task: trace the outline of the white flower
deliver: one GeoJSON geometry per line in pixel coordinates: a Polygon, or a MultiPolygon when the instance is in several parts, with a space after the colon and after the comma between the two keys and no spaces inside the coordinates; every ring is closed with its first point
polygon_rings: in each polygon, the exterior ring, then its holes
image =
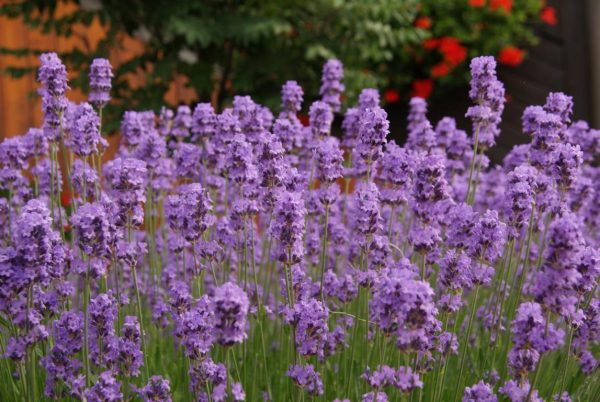
{"type": "Polygon", "coordinates": [[[198,61],[198,57],[196,53],[190,49],[188,48],[183,48],[179,50],[178,54],[178,58],[183,62],[192,65],[197,63],[198,61]]]}

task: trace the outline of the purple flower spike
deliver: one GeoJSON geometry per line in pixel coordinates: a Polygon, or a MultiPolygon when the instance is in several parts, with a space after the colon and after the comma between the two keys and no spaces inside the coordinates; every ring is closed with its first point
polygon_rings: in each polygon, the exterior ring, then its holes
{"type": "Polygon", "coordinates": [[[19,170],[27,168],[27,162],[28,152],[24,142],[25,137],[17,136],[15,137],[5,138],[0,144],[0,160],[3,165],[12,169],[19,170]]]}
{"type": "Polygon", "coordinates": [[[288,81],[282,86],[281,93],[282,111],[295,114],[296,112],[300,111],[302,106],[303,98],[304,93],[302,87],[295,81],[288,81]]]}
{"type": "Polygon", "coordinates": [[[194,110],[192,118],[192,125],[191,129],[192,133],[192,141],[198,142],[204,139],[209,139],[213,137],[216,131],[217,117],[213,107],[210,103],[199,103],[194,110]]]}
{"type": "Polygon", "coordinates": [[[381,202],[386,204],[395,205],[399,205],[407,202],[412,186],[415,171],[414,167],[416,159],[413,153],[404,148],[399,147],[394,141],[387,143],[386,150],[380,164],[381,168],[379,178],[392,184],[394,188],[381,188],[381,202]]]}
{"type": "Polygon", "coordinates": [[[491,147],[495,144],[495,140],[500,132],[498,126],[504,109],[505,99],[505,90],[503,84],[497,79],[496,72],[496,62],[493,57],[487,56],[473,58],[470,65],[472,78],[469,95],[475,105],[469,109],[467,116],[473,120],[474,126],[473,133],[478,131],[479,137],[479,144],[482,149],[486,149],[491,147]]]}
{"type": "Polygon", "coordinates": [[[177,195],[169,196],[167,202],[169,209],[168,215],[170,225],[172,229],[178,232],[188,241],[197,241],[213,222],[212,216],[210,214],[212,206],[208,193],[198,182],[193,184],[185,185],[179,187],[177,195]]]}
{"type": "Polygon", "coordinates": [[[101,373],[96,383],[89,389],[85,390],[84,395],[88,402],[119,402],[123,400],[123,395],[120,390],[121,384],[114,376],[113,371],[106,371],[101,373]]]}
{"type": "Polygon", "coordinates": [[[198,300],[196,306],[190,310],[183,313],[176,322],[176,335],[181,338],[185,347],[185,355],[194,360],[201,359],[209,353],[216,340],[216,334],[215,330],[216,321],[211,302],[206,294],[198,300]]]}
{"type": "Polygon", "coordinates": [[[366,236],[375,234],[381,227],[381,218],[379,206],[379,192],[377,187],[373,182],[361,184],[355,193],[356,213],[356,230],[363,235],[366,236]]]}
{"type": "Polygon", "coordinates": [[[143,218],[143,211],[140,204],[146,199],[147,170],[146,163],[138,159],[132,158],[118,158],[104,165],[104,175],[113,190],[114,200],[118,209],[117,214],[117,224],[124,227],[129,222],[135,224],[140,224],[143,218]]]}
{"type": "Polygon", "coordinates": [[[343,66],[340,60],[330,59],[323,65],[323,74],[322,72],[320,93],[322,100],[330,106],[333,112],[339,112],[341,105],[341,95],[345,88],[342,82],[344,75],[343,66]]]}
{"type": "Polygon", "coordinates": [[[183,139],[188,137],[193,124],[192,113],[189,106],[183,105],[178,107],[172,126],[171,130],[171,134],[175,137],[183,139]]]}
{"type": "Polygon", "coordinates": [[[324,388],[320,373],[315,370],[313,365],[308,364],[304,366],[296,365],[291,365],[286,373],[286,375],[292,379],[301,389],[306,390],[309,394],[318,396],[323,394],[324,388]]]}
{"type": "Polygon", "coordinates": [[[215,289],[215,293],[212,299],[213,303],[216,320],[215,328],[218,334],[218,340],[221,345],[230,346],[243,341],[248,337],[247,330],[247,317],[249,306],[249,300],[247,294],[238,286],[234,283],[228,282],[223,285],[215,289]]]}
{"type": "Polygon", "coordinates": [[[159,135],[156,131],[151,131],[142,137],[133,153],[134,157],[143,161],[146,162],[148,169],[156,170],[166,155],[167,151],[167,147],[164,138],[159,135]]]}
{"type": "Polygon", "coordinates": [[[566,191],[571,187],[580,174],[580,170],[583,160],[583,155],[580,149],[579,145],[574,145],[562,143],[558,143],[550,155],[549,158],[550,164],[549,168],[551,176],[555,179],[561,191],[566,191]]]}
{"type": "Polygon", "coordinates": [[[110,100],[110,91],[112,87],[112,77],[113,79],[112,67],[108,59],[101,58],[96,58],[91,62],[89,75],[90,85],[89,102],[97,108],[103,108],[110,100]]]}
{"type": "Polygon", "coordinates": [[[38,78],[42,85],[47,95],[51,97],[59,97],[63,96],[68,88],[66,67],[64,65],[58,57],[56,53],[43,53],[40,57],[41,65],[38,71],[38,78]]]}
{"type": "Polygon", "coordinates": [[[75,214],[72,215],[71,220],[79,247],[84,253],[90,256],[105,256],[109,254],[109,242],[111,236],[109,230],[109,222],[104,205],[97,203],[87,203],[80,206],[75,214]]]}
{"type": "Polygon", "coordinates": [[[376,107],[380,106],[380,95],[378,90],[373,88],[366,88],[361,91],[358,101],[358,105],[361,110],[372,109],[376,107]]]}
{"type": "MultiPolygon", "coordinates": [[[[513,380],[509,380],[503,384],[503,386],[499,388],[499,393],[503,394],[512,402],[525,402],[530,392],[531,385],[527,379],[522,383],[513,380]]],[[[529,399],[529,402],[544,402],[544,399],[540,398],[537,390],[533,390],[529,399]]]]}
{"type": "Polygon", "coordinates": [[[65,93],[68,88],[66,68],[55,53],[45,53],[40,56],[41,64],[38,73],[38,80],[42,83],[39,93],[42,98],[42,109],[44,117],[43,129],[45,134],[49,141],[57,141],[60,137],[60,127],[62,123],[62,117],[67,108],[67,101],[65,97],[65,93]]]}
{"type": "Polygon", "coordinates": [[[163,137],[166,137],[170,135],[172,126],[173,124],[174,114],[172,110],[168,108],[163,106],[161,109],[159,114],[158,129],[159,134],[163,137]]]}
{"type": "MultiPolygon", "coordinates": [[[[381,390],[387,387],[395,387],[403,393],[409,393],[416,388],[422,388],[423,384],[418,374],[413,372],[412,368],[402,366],[397,370],[385,365],[383,366],[378,366],[376,370],[372,372],[368,369],[361,377],[368,382],[371,387],[376,389],[381,390]]],[[[377,393],[386,395],[385,401],[387,399],[387,395],[381,391],[377,393]]],[[[377,398],[372,400],[380,400],[379,395],[377,398]]]]}
{"type": "Polygon", "coordinates": [[[138,145],[141,139],[145,135],[145,131],[142,117],[140,113],[133,111],[126,111],[123,116],[121,123],[121,130],[123,137],[124,144],[128,146],[134,146],[138,145]]]}
{"type": "Polygon", "coordinates": [[[293,264],[298,262],[303,258],[304,252],[304,245],[303,238],[305,226],[305,216],[307,212],[301,194],[287,191],[282,191],[277,197],[273,214],[273,218],[270,225],[270,233],[279,243],[279,248],[277,254],[278,261],[288,264],[293,264]]]}
{"type": "Polygon", "coordinates": [[[559,117],[563,124],[567,124],[571,122],[571,117],[573,110],[573,99],[572,97],[559,92],[554,93],[549,93],[544,106],[544,110],[559,117]]]}
{"type": "Polygon", "coordinates": [[[138,395],[142,398],[143,402],[171,402],[171,392],[169,380],[164,378],[160,376],[152,376],[144,387],[138,390],[138,395]]]}
{"type": "Polygon", "coordinates": [[[114,335],[115,331],[113,326],[117,316],[117,302],[110,291],[109,292],[100,294],[91,300],[89,308],[90,324],[98,338],[105,339],[106,337],[114,335]]]}
{"type": "Polygon", "coordinates": [[[539,361],[541,354],[556,349],[563,344],[564,332],[560,329],[556,329],[553,324],[547,324],[541,306],[537,303],[527,302],[521,304],[518,309],[516,317],[512,324],[511,330],[513,334],[512,340],[514,345],[508,356],[508,364],[513,376],[521,381],[527,378],[528,373],[532,372],[539,361]]]}
{"type": "Polygon", "coordinates": [[[103,142],[100,133],[100,121],[96,112],[90,104],[86,103],[82,103],[75,108],[74,113],[70,119],[70,133],[69,144],[72,152],[81,157],[87,157],[98,151],[97,146],[103,142]]]}
{"type": "Polygon", "coordinates": [[[182,143],[178,145],[173,157],[175,164],[175,172],[178,177],[185,178],[197,178],[200,172],[202,164],[202,149],[197,145],[186,143],[182,143]]]}
{"type": "Polygon", "coordinates": [[[342,177],[343,169],[343,153],[339,146],[339,141],[334,137],[328,137],[320,141],[316,150],[317,170],[317,178],[325,184],[329,184],[342,177]]]}
{"type": "Polygon", "coordinates": [[[442,156],[438,154],[431,154],[419,160],[415,173],[413,191],[412,193],[414,201],[413,209],[417,216],[424,222],[433,222],[438,220],[441,212],[440,206],[451,197],[450,189],[445,176],[446,176],[444,160],[442,156]]]}
{"type": "Polygon", "coordinates": [[[372,319],[385,334],[395,335],[397,339],[397,346],[404,351],[414,351],[425,352],[433,347],[435,331],[439,329],[441,323],[436,319],[437,309],[433,302],[433,290],[427,282],[416,280],[414,271],[402,268],[388,272],[376,281],[373,288],[373,295],[369,305],[372,319]]]}
{"type": "Polygon", "coordinates": [[[239,184],[248,183],[256,179],[258,173],[254,161],[251,143],[246,140],[246,136],[242,134],[234,136],[228,146],[224,165],[230,179],[239,184]]]}
{"type": "Polygon", "coordinates": [[[299,353],[304,356],[318,356],[323,359],[325,343],[327,341],[328,329],[327,322],[329,317],[327,308],[319,301],[315,299],[311,299],[301,301],[295,304],[294,317],[294,325],[296,329],[296,343],[299,353]]]}
{"type": "MultiPolygon", "coordinates": [[[[23,139],[28,155],[39,157],[47,155],[49,149],[48,138],[44,134],[43,130],[38,128],[30,128],[25,135],[23,139]]],[[[3,156],[1,160],[6,160],[3,156]]]]}
{"type": "Polygon", "coordinates": [[[361,114],[360,118],[358,131],[359,137],[358,136],[359,143],[357,148],[361,156],[367,163],[371,163],[379,159],[383,154],[383,147],[387,142],[387,136],[389,133],[389,122],[385,110],[379,107],[366,110],[361,114]]]}
{"type": "Polygon", "coordinates": [[[47,268],[51,264],[53,255],[53,243],[57,236],[52,229],[52,221],[50,216],[50,212],[44,203],[37,199],[32,199],[23,208],[15,223],[13,231],[13,239],[16,250],[23,262],[26,272],[22,273],[24,278],[30,280],[41,280],[45,278],[47,274],[47,268]]]}
{"type": "Polygon", "coordinates": [[[407,118],[408,122],[407,128],[409,133],[413,132],[413,131],[427,119],[427,103],[425,99],[418,97],[412,97],[409,103],[409,113],[407,118]]]}
{"type": "Polygon", "coordinates": [[[498,215],[497,211],[489,210],[476,222],[472,230],[472,236],[468,246],[468,250],[471,256],[476,259],[490,262],[494,262],[499,258],[502,253],[504,245],[506,241],[506,224],[500,221],[498,215]]]}
{"type": "Polygon", "coordinates": [[[240,383],[235,383],[232,385],[232,389],[231,391],[234,401],[237,402],[245,401],[246,399],[246,395],[240,383]]]}
{"type": "Polygon", "coordinates": [[[491,386],[483,381],[481,381],[471,387],[466,387],[463,397],[462,402],[497,402],[498,398],[494,394],[491,386]]]}
{"type": "Polygon", "coordinates": [[[317,138],[329,135],[331,129],[331,125],[333,121],[333,115],[332,110],[328,104],[320,101],[315,101],[311,106],[309,112],[309,117],[310,125],[313,135],[317,138]]]}

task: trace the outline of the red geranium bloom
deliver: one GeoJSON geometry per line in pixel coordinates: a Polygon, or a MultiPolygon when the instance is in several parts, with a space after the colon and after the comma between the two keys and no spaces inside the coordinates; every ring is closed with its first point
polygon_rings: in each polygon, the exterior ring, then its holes
{"type": "Polygon", "coordinates": [[[513,0],[490,0],[489,6],[492,11],[497,11],[502,10],[507,13],[507,14],[511,12],[513,5],[513,0]]]}
{"type": "Polygon", "coordinates": [[[297,116],[303,126],[307,127],[309,124],[309,119],[308,115],[304,114],[298,114],[297,116]]]}
{"type": "Polygon", "coordinates": [[[445,60],[449,65],[453,67],[459,64],[466,59],[467,53],[467,49],[461,45],[458,39],[454,37],[444,37],[440,39],[439,47],[439,51],[443,54],[445,60]]]}
{"type": "Polygon", "coordinates": [[[540,15],[540,19],[547,24],[553,26],[557,25],[558,21],[556,14],[556,9],[550,6],[546,6],[541,10],[540,15]]]}
{"type": "Polygon", "coordinates": [[[447,63],[443,62],[440,62],[431,68],[431,76],[435,78],[437,78],[445,76],[450,72],[450,67],[447,63]]]}
{"type": "Polygon", "coordinates": [[[68,190],[66,190],[62,192],[61,197],[61,203],[63,207],[69,207],[71,204],[71,198],[70,194],[68,190]]]}
{"type": "Polygon", "coordinates": [[[474,7],[481,7],[485,6],[485,0],[469,0],[469,6],[474,7]]]}
{"type": "Polygon", "coordinates": [[[433,87],[433,79],[420,79],[414,81],[412,85],[412,89],[411,96],[414,97],[420,97],[425,99],[429,97],[432,91],[433,87]]]}
{"type": "Polygon", "coordinates": [[[423,16],[418,18],[417,18],[414,23],[415,27],[423,29],[427,29],[431,27],[431,19],[425,16],[423,16]]]}
{"type": "Polygon", "coordinates": [[[400,99],[400,95],[398,91],[394,89],[390,88],[384,92],[384,99],[386,103],[397,103],[400,99]]]}
{"type": "Polygon", "coordinates": [[[432,50],[438,47],[440,40],[437,38],[430,38],[423,41],[422,45],[425,50],[432,50]]]}
{"type": "Polygon", "coordinates": [[[524,51],[520,49],[513,46],[506,46],[501,49],[498,55],[498,59],[499,63],[510,66],[516,66],[522,63],[524,56],[524,51]]]}

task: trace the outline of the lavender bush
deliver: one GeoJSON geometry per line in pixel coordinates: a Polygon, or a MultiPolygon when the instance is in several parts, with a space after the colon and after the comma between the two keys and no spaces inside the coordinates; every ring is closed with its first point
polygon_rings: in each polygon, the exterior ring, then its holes
{"type": "Polygon", "coordinates": [[[560,93],[550,93],[544,105],[528,107],[523,114],[523,131],[532,141],[514,148],[499,166],[490,166],[485,152],[496,144],[505,98],[492,56],[472,59],[471,106],[466,113],[473,123],[471,138],[448,117],[432,126],[424,99],[412,99],[407,144],[403,147],[388,139],[390,126],[375,89],[364,89],[356,106],[345,111],[342,140],[330,135],[343,90],[343,64],[333,60],[325,64],[320,99],[310,106],[310,124],[304,127],[295,114],[302,108],[303,89],[292,80],[282,85],[282,110],[276,115],[247,96],[236,96],[231,107],[217,114],[209,103],[152,113],[129,110],[122,119],[122,140],[116,158],[102,166],[100,161],[107,144],[102,135],[102,109],[110,98],[110,64],[105,59],[92,62],[90,103],[72,104],[67,98],[67,71],[55,54],[43,54],[39,74],[45,125],[0,143],[0,183],[6,196],[0,199],[0,345],[2,354],[0,392],[1,401],[77,400],[90,401],[417,401],[512,402],[597,400],[600,390],[599,362],[600,320],[599,280],[600,132],[571,119],[572,98],[560,93]],[[60,201],[72,194],[68,206],[60,201]]]}

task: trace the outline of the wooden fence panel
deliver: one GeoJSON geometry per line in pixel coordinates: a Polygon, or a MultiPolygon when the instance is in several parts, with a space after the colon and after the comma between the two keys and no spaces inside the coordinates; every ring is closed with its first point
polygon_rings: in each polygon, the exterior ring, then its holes
{"type": "MultiPolygon", "coordinates": [[[[23,134],[30,127],[40,126],[42,121],[40,100],[35,93],[39,85],[36,81],[35,76],[31,74],[15,79],[5,74],[0,74],[0,138],[23,134]]],[[[102,39],[105,34],[105,30],[97,20],[88,27],[83,26],[75,27],[74,33],[70,38],[59,37],[52,35],[44,35],[37,31],[30,29],[19,20],[13,20],[0,16],[0,46],[10,48],[25,48],[65,52],[77,47],[83,49],[94,49],[98,41],[102,39]]],[[[114,67],[142,51],[143,45],[136,39],[125,36],[119,41],[120,46],[111,51],[110,60],[114,67]]],[[[178,76],[164,98],[168,103],[173,104],[192,101],[195,97],[195,92],[185,86],[185,78],[178,76]]],[[[0,69],[10,65],[38,67],[40,61],[34,56],[19,59],[18,57],[1,55],[0,60],[0,69]]],[[[85,100],[85,95],[75,90],[69,90],[68,99],[77,102],[85,100]]],[[[130,85],[140,85],[143,81],[143,74],[135,74],[128,77],[130,85]]],[[[57,13],[62,14],[70,12],[75,5],[60,3],[57,13]]]]}

